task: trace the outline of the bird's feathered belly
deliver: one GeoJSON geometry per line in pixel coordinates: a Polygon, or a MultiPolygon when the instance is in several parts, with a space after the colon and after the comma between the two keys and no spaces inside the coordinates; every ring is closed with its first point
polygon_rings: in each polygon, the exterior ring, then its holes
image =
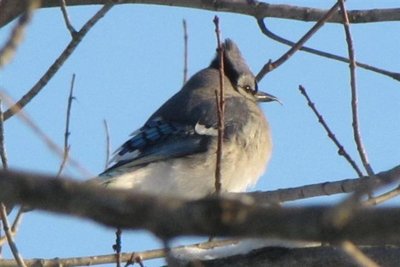
{"type": "MultiPolygon", "coordinates": [[[[191,199],[199,198],[215,192],[215,178],[217,138],[210,143],[210,149],[205,153],[200,153],[186,156],[184,161],[180,158],[175,158],[151,163],[147,165],[125,173],[121,170],[122,175],[118,175],[107,181],[107,187],[131,189],[158,195],[165,195],[178,196],[191,199]]],[[[255,184],[264,171],[270,156],[272,142],[267,130],[269,124],[264,120],[260,121],[258,117],[257,123],[250,127],[245,127],[237,132],[233,138],[237,140],[231,140],[223,143],[222,171],[222,192],[240,192],[244,191],[255,184]]],[[[252,115],[249,119],[253,119],[252,115]]]]}

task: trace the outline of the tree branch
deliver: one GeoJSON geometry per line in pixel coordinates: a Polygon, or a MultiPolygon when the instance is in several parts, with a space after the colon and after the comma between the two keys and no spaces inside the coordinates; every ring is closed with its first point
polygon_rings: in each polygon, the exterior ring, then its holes
{"type": "Polygon", "coordinates": [[[219,88],[216,88],[215,91],[217,111],[218,123],[218,138],[216,156],[215,182],[215,191],[217,195],[221,192],[222,184],[222,172],[221,165],[222,167],[223,143],[225,126],[224,117],[225,110],[224,89],[224,81],[225,77],[224,70],[224,47],[221,43],[220,36],[221,33],[219,25],[219,20],[218,16],[215,16],[213,21],[215,25],[215,30],[217,42],[217,52],[219,56],[219,88]]]}
{"type": "Polygon", "coordinates": [[[305,88],[301,85],[300,84],[299,89],[301,93],[306,99],[308,105],[312,110],[317,117],[319,122],[327,133],[328,136],[337,147],[338,149],[338,155],[343,156],[356,172],[360,178],[364,175],[363,174],[359,168],[356,163],[347,152],[343,145],[341,144],[327,124],[324,119],[322,115],[320,114],[315,105],[310,98],[305,88]]]}
{"type": "MultiPolygon", "coordinates": [[[[269,38],[277,42],[287,45],[291,47],[295,45],[296,43],[279,36],[268,29],[263,19],[258,19],[257,22],[261,32],[269,38]]],[[[357,61],[356,60],[356,65],[361,68],[377,73],[381,74],[396,80],[400,82],[400,73],[396,72],[393,72],[386,70],[370,65],[357,61]]],[[[324,57],[342,62],[349,63],[349,59],[344,57],[326,52],[306,46],[302,46],[299,50],[306,52],[323,57],[324,57]]]]}
{"type": "Polygon", "coordinates": [[[66,121],[64,137],[64,141],[63,156],[57,175],[57,177],[61,175],[68,160],[70,149],[69,141],[70,131],[70,118],[71,114],[72,102],[74,98],[73,94],[75,79],[75,73],[73,73],[71,81],[70,90],[67,102],[66,121]]]}
{"type": "MultiPolygon", "coordinates": [[[[131,4],[145,4],[192,8],[214,11],[234,13],[242,14],[252,16],[258,18],[270,17],[304,21],[317,21],[328,11],[325,9],[320,9],[307,7],[284,5],[274,4],[270,4],[263,2],[243,0],[238,0],[234,1],[228,0],[218,0],[214,1],[194,0],[190,1],[184,0],[127,0],[122,3],[131,4]]],[[[369,23],[387,21],[400,21],[400,8],[390,8],[386,9],[352,10],[349,12],[350,23],[369,23]]],[[[5,25],[20,15],[24,12],[23,1],[8,0],[4,0],[0,2],[0,27],[5,25]]],[[[110,0],[68,0],[68,6],[98,5],[110,3],[110,0]]],[[[42,0],[42,8],[56,7],[60,6],[60,0],[42,0]]],[[[342,19],[340,14],[336,13],[328,22],[335,23],[341,23],[342,19]]]]}
{"type": "MultiPolygon", "coordinates": [[[[28,5],[25,1],[17,1],[24,4],[21,4],[25,12],[20,18],[9,37],[4,46],[0,48],[0,69],[4,67],[13,57],[18,46],[23,38],[27,24],[31,21],[34,9],[38,8],[40,1],[36,0],[34,1],[29,1],[28,5]]],[[[0,2],[0,11],[1,9],[0,18],[3,11],[1,7],[3,2],[0,2]]]]}
{"type": "MultiPolygon", "coordinates": [[[[251,251],[245,255],[235,255],[222,258],[206,260],[196,260],[203,267],[246,267],[250,266],[255,267],[262,267],[266,266],[271,267],[279,266],[292,267],[304,266],[345,267],[355,266],[352,262],[335,248],[328,246],[297,248],[290,248],[273,246],[261,248],[251,251]]],[[[39,267],[66,266],[85,266],[112,263],[115,261],[115,254],[106,255],[68,258],[44,259],[25,259],[26,266],[39,267]]],[[[398,256],[400,253],[400,248],[396,247],[371,247],[361,247],[362,252],[372,258],[382,266],[398,266],[398,256]]],[[[141,252],[121,253],[122,262],[127,262],[133,257],[139,257],[144,260],[165,257],[163,248],[141,252]]],[[[175,267],[183,267],[194,266],[186,259],[180,259],[174,258],[175,267]]],[[[15,260],[0,259],[0,265],[3,267],[17,267],[15,260]]],[[[202,248],[201,244],[196,245],[172,248],[172,251],[188,248],[202,248]]]]}
{"type": "Polygon", "coordinates": [[[265,75],[273,70],[278,67],[286,61],[306,43],[324,24],[326,22],[337,12],[339,4],[335,3],[310,29],[310,30],[301,37],[289,50],[276,60],[273,62],[270,61],[266,64],[261,69],[256,76],[256,81],[261,81],[265,75]]]}
{"type": "MultiPolygon", "coordinates": [[[[108,4],[103,6],[92,18],[88,20],[78,33],[75,34],[73,38],[68,45],[61,54],[49,68],[45,73],[33,87],[12,107],[11,107],[6,111],[4,113],[4,120],[8,119],[30,102],[44,87],[48,82],[56,73],[80,43],[85,36],[92,27],[113,7],[113,4],[108,3],[108,4]]],[[[55,1],[58,3],[60,1],[55,1]]]]}
{"type": "Polygon", "coordinates": [[[22,257],[18,250],[18,249],[15,243],[11,232],[10,229],[8,221],[6,207],[3,203],[4,202],[0,202],[0,217],[3,224],[3,228],[6,236],[7,237],[7,241],[17,263],[19,267],[26,267],[26,266],[22,257]]]}
{"type": "MultiPolygon", "coordinates": [[[[324,196],[343,193],[349,193],[359,191],[367,185],[372,189],[384,185],[388,185],[396,181],[400,180],[400,165],[389,170],[379,173],[376,175],[371,177],[365,176],[360,179],[358,178],[348,179],[332,182],[326,182],[291,188],[280,189],[272,191],[262,192],[255,192],[245,193],[249,195],[258,202],[263,203],[277,203],[309,198],[313,197],[324,196]]],[[[243,193],[231,193],[240,195],[243,193]]]]}
{"type": "Polygon", "coordinates": [[[358,244],[399,244],[400,236],[398,229],[400,222],[400,208],[361,209],[354,210],[351,218],[339,228],[334,227],[326,217],[333,209],[329,206],[294,208],[266,207],[249,197],[233,198],[207,198],[188,202],[178,198],[166,197],[158,197],[136,192],[121,190],[111,190],[66,179],[54,179],[54,176],[49,176],[8,171],[0,171],[0,201],[28,205],[33,208],[85,218],[113,228],[120,227],[124,229],[144,229],[149,231],[164,240],[179,236],[187,235],[253,237],[261,238],[266,237],[273,237],[294,240],[302,240],[332,242],[348,239],[358,244]]]}

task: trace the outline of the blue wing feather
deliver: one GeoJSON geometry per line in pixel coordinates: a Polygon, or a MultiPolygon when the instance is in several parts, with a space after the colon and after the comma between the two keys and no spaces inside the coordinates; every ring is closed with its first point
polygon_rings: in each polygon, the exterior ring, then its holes
{"type": "Polygon", "coordinates": [[[207,147],[210,137],[196,133],[193,126],[172,122],[167,122],[159,117],[148,121],[142,128],[141,128],[133,133],[133,137],[124,143],[116,152],[112,160],[112,161],[116,163],[106,170],[103,174],[105,174],[121,166],[133,167],[165,159],[184,156],[205,151],[207,147]]]}
{"type": "MultiPolygon", "coordinates": [[[[122,166],[130,168],[166,159],[181,157],[206,151],[211,139],[216,137],[212,130],[217,128],[217,120],[215,103],[206,99],[208,101],[192,103],[190,108],[183,106],[173,105],[176,95],[159,109],[141,128],[133,133],[131,138],[127,141],[116,151],[112,161],[114,164],[102,174],[105,175],[112,175],[112,171],[122,166]],[[202,131],[196,132],[196,129],[200,124],[202,131]]],[[[229,139],[233,137],[235,133],[247,120],[249,115],[248,111],[241,108],[243,106],[240,98],[227,98],[225,104],[226,117],[225,118],[225,133],[224,138],[229,139]]]]}

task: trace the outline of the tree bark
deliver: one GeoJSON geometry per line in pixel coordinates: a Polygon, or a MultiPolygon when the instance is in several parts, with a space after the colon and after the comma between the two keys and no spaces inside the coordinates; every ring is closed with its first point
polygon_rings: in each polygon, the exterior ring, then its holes
{"type": "MultiPolygon", "coordinates": [[[[120,2],[126,4],[139,4],[160,5],[200,9],[212,11],[235,13],[252,16],[256,18],[279,18],[303,21],[318,21],[328,10],[307,7],[273,4],[255,1],[241,0],[232,1],[228,0],[219,0],[215,1],[205,0],[193,0],[189,1],[185,0],[128,0],[120,2]]],[[[388,21],[396,21],[400,20],[400,8],[393,8],[391,9],[349,10],[349,18],[351,23],[366,23],[388,21]]],[[[0,27],[5,25],[23,13],[26,8],[26,4],[25,0],[2,0],[0,3],[0,27]]],[[[110,3],[110,0],[66,0],[68,6],[95,5],[110,3]]],[[[60,6],[60,0],[42,0],[42,8],[56,7],[60,6]]],[[[338,13],[327,22],[338,23],[342,23],[342,16],[338,13]]]]}

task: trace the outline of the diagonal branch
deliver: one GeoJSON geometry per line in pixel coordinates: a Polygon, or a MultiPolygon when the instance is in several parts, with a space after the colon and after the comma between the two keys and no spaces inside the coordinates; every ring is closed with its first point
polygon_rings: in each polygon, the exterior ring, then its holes
{"type": "MultiPolygon", "coordinates": [[[[0,48],[0,69],[10,61],[14,55],[17,48],[22,39],[27,25],[30,21],[32,17],[34,10],[40,6],[40,0],[33,0],[29,2],[27,7],[26,5],[26,1],[18,1],[22,4],[24,13],[19,19],[17,24],[14,28],[9,38],[6,42],[4,46],[0,48]]],[[[0,8],[2,3],[0,1],[0,8]]]]}
{"type": "Polygon", "coordinates": [[[322,116],[318,111],[308,95],[304,87],[300,85],[299,89],[302,95],[306,98],[308,105],[312,110],[317,117],[319,122],[323,127],[327,133],[328,136],[338,148],[338,154],[344,157],[349,163],[356,172],[360,178],[361,177],[364,176],[363,175],[361,171],[355,162],[347,152],[343,146],[338,140],[333,132],[332,132],[322,116]]]}
{"type": "Polygon", "coordinates": [[[360,249],[351,242],[349,241],[345,241],[340,244],[340,249],[341,247],[342,251],[346,253],[358,266],[363,267],[379,267],[379,265],[377,264],[363,253],[360,249]]]}
{"type": "Polygon", "coordinates": [[[291,57],[295,52],[299,50],[312,35],[320,29],[329,18],[333,16],[337,10],[339,5],[337,2],[336,4],[332,6],[332,8],[327,11],[317,22],[304,36],[300,38],[298,42],[293,46],[284,54],[279,58],[273,62],[269,62],[263,66],[263,67],[259,72],[256,77],[257,81],[261,81],[264,76],[271,71],[278,67],[291,57]]]}
{"type": "MultiPolygon", "coordinates": [[[[0,91],[0,96],[6,101],[8,106],[10,106],[9,110],[18,115],[18,116],[43,142],[49,149],[51,151],[62,158],[64,157],[64,153],[62,149],[53,141],[47,135],[41,128],[37,126],[31,118],[23,111],[18,110],[18,107],[14,104],[15,102],[10,99],[7,95],[0,91]],[[14,110],[15,107],[17,110],[14,110]]],[[[85,169],[80,163],[73,158],[69,157],[68,159],[69,163],[79,171],[83,176],[91,177],[90,172],[85,169]]]]}
{"type": "MultiPolygon", "coordinates": [[[[321,196],[326,196],[336,194],[349,193],[362,191],[366,187],[368,187],[370,191],[380,187],[387,186],[395,182],[400,180],[400,165],[389,170],[381,172],[371,177],[366,176],[361,178],[346,179],[333,182],[326,182],[290,188],[280,189],[272,191],[260,192],[251,192],[245,194],[250,196],[260,203],[278,203],[303,199],[321,196]]],[[[241,193],[232,193],[232,195],[241,195],[241,193]]],[[[394,192],[390,194],[393,196],[394,192]]]]}
{"type": "Polygon", "coordinates": [[[64,20],[67,28],[72,38],[74,38],[75,34],[77,34],[77,32],[74,27],[73,27],[68,14],[65,0],[60,0],[60,5],[64,20]]]}
{"type": "Polygon", "coordinates": [[[20,110],[26,106],[45,86],[49,81],[57,72],[68,58],[73,52],[91,28],[112,8],[114,4],[108,3],[101,8],[93,17],[86,22],[86,23],[70,42],[61,54],[50,67],[34,86],[12,107],[9,108],[4,114],[4,119],[6,120],[13,116],[16,111],[20,110]]]}
{"type": "Polygon", "coordinates": [[[400,195],[400,187],[396,187],[395,189],[389,191],[377,196],[373,197],[370,198],[362,203],[365,206],[375,206],[391,199],[400,195]]]}
{"type": "Polygon", "coordinates": [[[26,267],[26,266],[22,257],[20,254],[12,236],[9,225],[6,208],[2,201],[1,203],[0,201],[0,218],[2,222],[4,231],[6,235],[9,246],[14,257],[17,262],[19,267],[26,267]]]}
{"type": "MultiPolygon", "coordinates": [[[[258,19],[257,22],[259,27],[263,34],[271,39],[283,44],[287,45],[291,47],[295,45],[295,43],[291,41],[281,37],[275,34],[268,29],[263,19],[258,19]]],[[[303,51],[323,57],[347,63],[351,61],[347,58],[326,52],[308,47],[302,46],[299,50],[303,51]]],[[[400,81],[400,73],[396,72],[393,72],[382,69],[363,63],[356,61],[356,65],[361,68],[377,73],[390,77],[396,80],[400,81]]]]}

